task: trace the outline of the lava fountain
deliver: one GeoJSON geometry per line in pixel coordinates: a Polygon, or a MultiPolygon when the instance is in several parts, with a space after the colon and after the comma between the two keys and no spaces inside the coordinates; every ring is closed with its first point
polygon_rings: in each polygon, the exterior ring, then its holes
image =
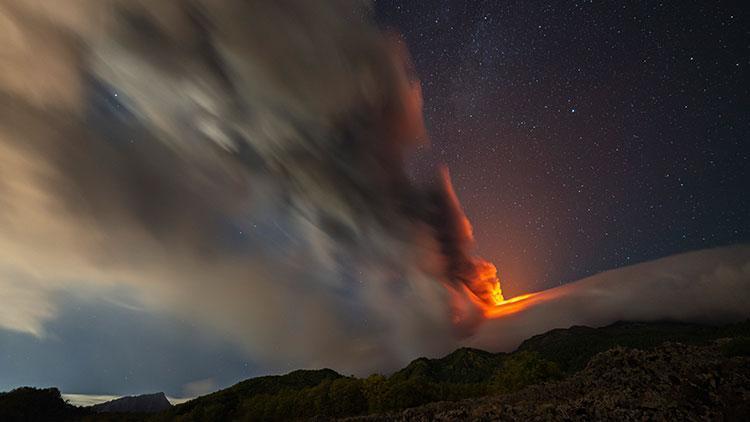
{"type": "MultiPolygon", "coordinates": [[[[448,171],[444,166],[441,170],[442,187],[442,194],[440,208],[444,212],[440,216],[444,225],[442,232],[448,234],[443,240],[443,253],[448,257],[447,270],[452,282],[450,286],[457,287],[463,297],[454,297],[454,301],[459,301],[466,298],[479,310],[484,319],[498,318],[518,312],[539,301],[542,297],[535,293],[526,294],[507,299],[503,295],[501,285],[496,266],[492,263],[479,257],[469,255],[468,251],[474,246],[473,229],[454,191],[448,171]]],[[[457,305],[453,308],[461,308],[457,305]]]]}
{"type": "Polygon", "coordinates": [[[520,311],[537,302],[537,300],[531,300],[539,293],[530,293],[517,296],[507,299],[503,296],[500,282],[495,265],[487,261],[480,258],[473,258],[477,271],[476,277],[465,282],[463,288],[464,292],[471,302],[481,310],[484,317],[488,319],[506,316],[520,311]]]}

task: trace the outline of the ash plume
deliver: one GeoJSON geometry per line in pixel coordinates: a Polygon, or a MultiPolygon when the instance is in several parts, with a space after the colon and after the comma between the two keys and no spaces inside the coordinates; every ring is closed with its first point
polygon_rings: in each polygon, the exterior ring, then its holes
{"type": "Polygon", "coordinates": [[[20,317],[0,319],[0,326],[44,335],[44,321],[55,316],[54,292],[69,289],[97,291],[122,284],[132,287],[145,305],[189,316],[240,341],[253,357],[265,362],[303,366],[333,365],[343,369],[374,369],[397,365],[417,354],[450,349],[458,337],[468,335],[478,322],[468,302],[462,307],[444,286],[462,282],[456,275],[471,266],[464,250],[472,243],[459,228],[466,221],[448,185],[436,174],[435,183],[418,187],[407,178],[402,159],[412,146],[425,141],[420,89],[403,42],[395,35],[381,32],[371,22],[367,2],[163,1],[70,0],[58,2],[2,0],[0,6],[4,73],[0,85],[0,170],[3,207],[0,216],[3,284],[23,291],[44,307],[24,305],[15,311],[20,317]]]}

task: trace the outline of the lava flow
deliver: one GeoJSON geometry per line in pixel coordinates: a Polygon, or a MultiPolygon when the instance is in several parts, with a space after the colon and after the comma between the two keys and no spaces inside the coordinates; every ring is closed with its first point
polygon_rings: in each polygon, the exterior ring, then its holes
{"type": "Polygon", "coordinates": [[[505,299],[502,293],[500,282],[495,265],[489,262],[479,258],[473,258],[473,263],[476,270],[476,274],[474,278],[466,281],[463,287],[465,293],[474,304],[481,309],[485,318],[496,318],[509,315],[525,309],[534,302],[527,300],[537,295],[537,293],[531,293],[518,296],[509,299],[505,299]]]}

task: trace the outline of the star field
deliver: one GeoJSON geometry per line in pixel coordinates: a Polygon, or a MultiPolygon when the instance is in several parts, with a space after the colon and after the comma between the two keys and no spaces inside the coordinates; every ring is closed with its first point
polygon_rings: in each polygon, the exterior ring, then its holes
{"type": "Polygon", "coordinates": [[[496,263],[506,291],[511,295],[554,286],[605,270],[681,252],[750,240],[749,158],[750,110],[748,13],[737,3],[584,2],[404,1],[376,1],[376,12],[380,25],[400,31],[409,47],[423,88],[425,117],[432,144],[430,152],[417,151],[416,162],[436,159],[448,164],[457,192],[474,227],[478,254],[496,263]]]}

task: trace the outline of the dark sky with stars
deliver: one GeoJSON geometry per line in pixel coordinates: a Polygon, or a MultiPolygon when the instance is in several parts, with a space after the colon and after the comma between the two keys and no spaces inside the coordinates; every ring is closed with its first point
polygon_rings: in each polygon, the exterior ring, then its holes
{"type": "Polygon", "coordinates": [[[425,115],[434,155],[449,166],[455,188],[474,227],[478,253],[497,264],[506,292],[513,294],[550,287],[609,269],[685,251],[748,241],[750,237],[749,157],[750,111],[748,8],[738,3],[704,2],[655,2],[401,1],[377,0],[375,9],[380,23],[401,33],[409,46],[423,89],[425,115]]]}
{"type": "Polygon", "coordinates": [[[549,329],[636,319],[703,321],[706,316],[747,319],[750,300],[747,276],[750,246],[699,252],[538,294],[511,318],[501,318],[506,308],[477,305],[463,286],[478,280],[486,293],[495,281],[466,271],[473,252],[498,265],[505,298],[556,286],[607,270],[687,251],[750,241],[749,198],[750,21],[744,2],[591,2],[374,0],[377,22],[401,35],[408,45],[422,86],[425,120],[431,143],[409,157],[409,173],[418,183],[434,178],[435,162],[445,163],[476,235],[476,251],[465,251],[460,221],[456,218],[451,195],[432,186],[401,186],[402,168],[372,146],[373,133],[412,133],[412,121],[386,113],[406,91],[378,31],[360,25],[364,10],[349,2],[270,2],[203,2],[205,15],[189,3],[118,2],[48,2],[48,8],[3,7],[0,17],[11,24],[14,37],[0,37],[0,110],[0,264],[0,392],[24,385],[55,386],[70,394],[133,394],[161,391],[176,397],[192,397],[253,376],[326,366],[345,374],[387,373],[419,356],[439,357],[460,346],[510,352],[524,339],[549,329]]]}

